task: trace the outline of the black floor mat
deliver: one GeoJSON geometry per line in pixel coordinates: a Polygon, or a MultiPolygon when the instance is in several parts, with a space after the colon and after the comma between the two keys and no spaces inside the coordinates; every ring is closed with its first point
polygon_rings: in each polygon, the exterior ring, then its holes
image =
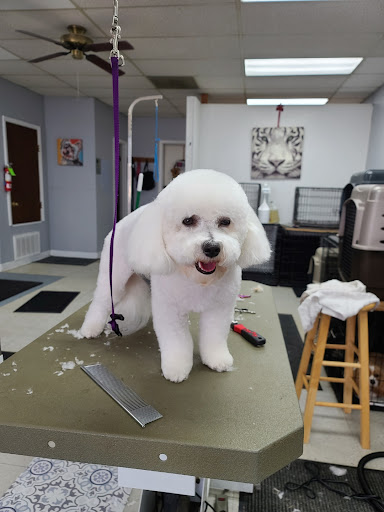
{"type": "Polygon", "coordinates": [[[302,352],[303,348],[303,342],[298,330],[294,319],[292,315],[286,314],[278,314],[279,318],[287,351],[292,373],[294,380],[296,377],[299,366],[302,352]]]}
{"type": "MultiPolygon", "coordinates": [[[[308,462],[301,459],[298,459],[262,482],[260,490],[255,489],[253,494],[240,493],[239,512],[291,512],[295,511],[310,512],[373,512],[368,502],[356,499],[347,499],[325,488],[317,482],[311,483],[310,488],[317,494],[313,500],[306,493],[306,488],[302,488],[296,491],[287,491],[284,486],[288,482],[301,484],[309,480],[313,475],[308,469],[308,462]]],[[[335,476],[329,468],[330,464],[316,463],[320,477],[325,479],[329,478],[338,482],[346,482],[359,493],[363,492],[358,479],[356,467],[344,467],[348,472],[343,476],[335,476]]],[[[383,497],[384,481],[384,471],[366,470],[365,475],[368,483],[373,493],[383,497]]],[[[339,490],[351,493],[343,484],[332,484],[339,490]]]]}
{"type": "Polygon", "coordinates": [[[306,291],[307,287],[307,285],[302,285],[304,286],[295,286],[294,285],[293,290],[296,296],[300,298],[304,291],[306,291]]]}
{"type": "Polygon", "coordinates": [[[42,291],[14,312],[43,313],[61,313],[80,292],[42,291]]]}
{"type": "Polygon", "coordinates": [[[46,263],[50,264],[69,265],[86,266],[94,262],[99,261],[96,259],[78,258],[60,257],[55,256],[51,256],[41,260],[39,260],[35,263],[46,263]]]}
{"type": "Polygon", "coordinates": [[[16,280],[0,279],[0,301],[2,301],[20,293],[35,287],[42,284],[41,282],[33,281],[24,281],[16,280]]]}

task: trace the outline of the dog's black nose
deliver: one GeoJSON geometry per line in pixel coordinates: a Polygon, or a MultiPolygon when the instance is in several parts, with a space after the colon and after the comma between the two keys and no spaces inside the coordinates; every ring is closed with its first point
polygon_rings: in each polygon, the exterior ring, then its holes
{"type": "Polygon", "coordinates": [[[205,255],[211,258],[215,257],[220,253],[221,249],[220,244],[211,240],[207,241],[205,241],[202,246],[202,249],[205,255]]]}
{"type": "Polygon", "coordinates": [[[370,378],[370,384],[373,385],[375,384],[376,380],[374,378],[370,378]]]}

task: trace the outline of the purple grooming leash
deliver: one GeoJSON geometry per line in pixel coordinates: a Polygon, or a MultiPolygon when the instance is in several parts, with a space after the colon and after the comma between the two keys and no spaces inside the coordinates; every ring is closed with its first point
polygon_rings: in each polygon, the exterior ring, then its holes
{"type": "Polygon", "coordinates": [[[110,245],[110,252],[109,275],[112,311],[110,324],[112,329],[118,336],[122,336],[116,320],[125,320],[122,314],[115,314],[114,310],[112,277],[113,273],[113,255],[114,241],[117,219],[118,194],[119,188],[119,96],[118,85],[119,63],[119,57],[111,57],[113,92],[113,106],[114,128],[114,145],[115,167],[115,204],[114,219],[110,245]]]}

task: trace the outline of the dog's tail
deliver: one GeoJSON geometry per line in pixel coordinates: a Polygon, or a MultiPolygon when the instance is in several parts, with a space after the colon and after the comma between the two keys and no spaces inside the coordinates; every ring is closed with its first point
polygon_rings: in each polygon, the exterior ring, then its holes
{"type": "Polygon", "coordinates": [[[145,326],[148,322],[151,316],[151,305],[150,288],[146,281],[136,274],[133,274],[126,284],[126,288],[124,296],[120,301],[116,303],[115,308],[116,312],[121,313],[124,317],[124,321],[119,321],[119,327],[123,335],[127,335],[137,331],[145,326]]]}

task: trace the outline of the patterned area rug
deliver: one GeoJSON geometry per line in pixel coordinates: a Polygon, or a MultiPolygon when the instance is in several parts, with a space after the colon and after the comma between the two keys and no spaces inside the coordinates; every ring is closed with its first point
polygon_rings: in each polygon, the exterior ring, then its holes
{"type": "Polygon", "coordinates": [[[35,458],[28,467],[16,480],[0,500],[0,512],[56,512],[64,510],[70,512],[122,512],[128,500],[130,493],[130,489],[118,487],[117,468],[112,467],[57,460],[35,458]]]}

